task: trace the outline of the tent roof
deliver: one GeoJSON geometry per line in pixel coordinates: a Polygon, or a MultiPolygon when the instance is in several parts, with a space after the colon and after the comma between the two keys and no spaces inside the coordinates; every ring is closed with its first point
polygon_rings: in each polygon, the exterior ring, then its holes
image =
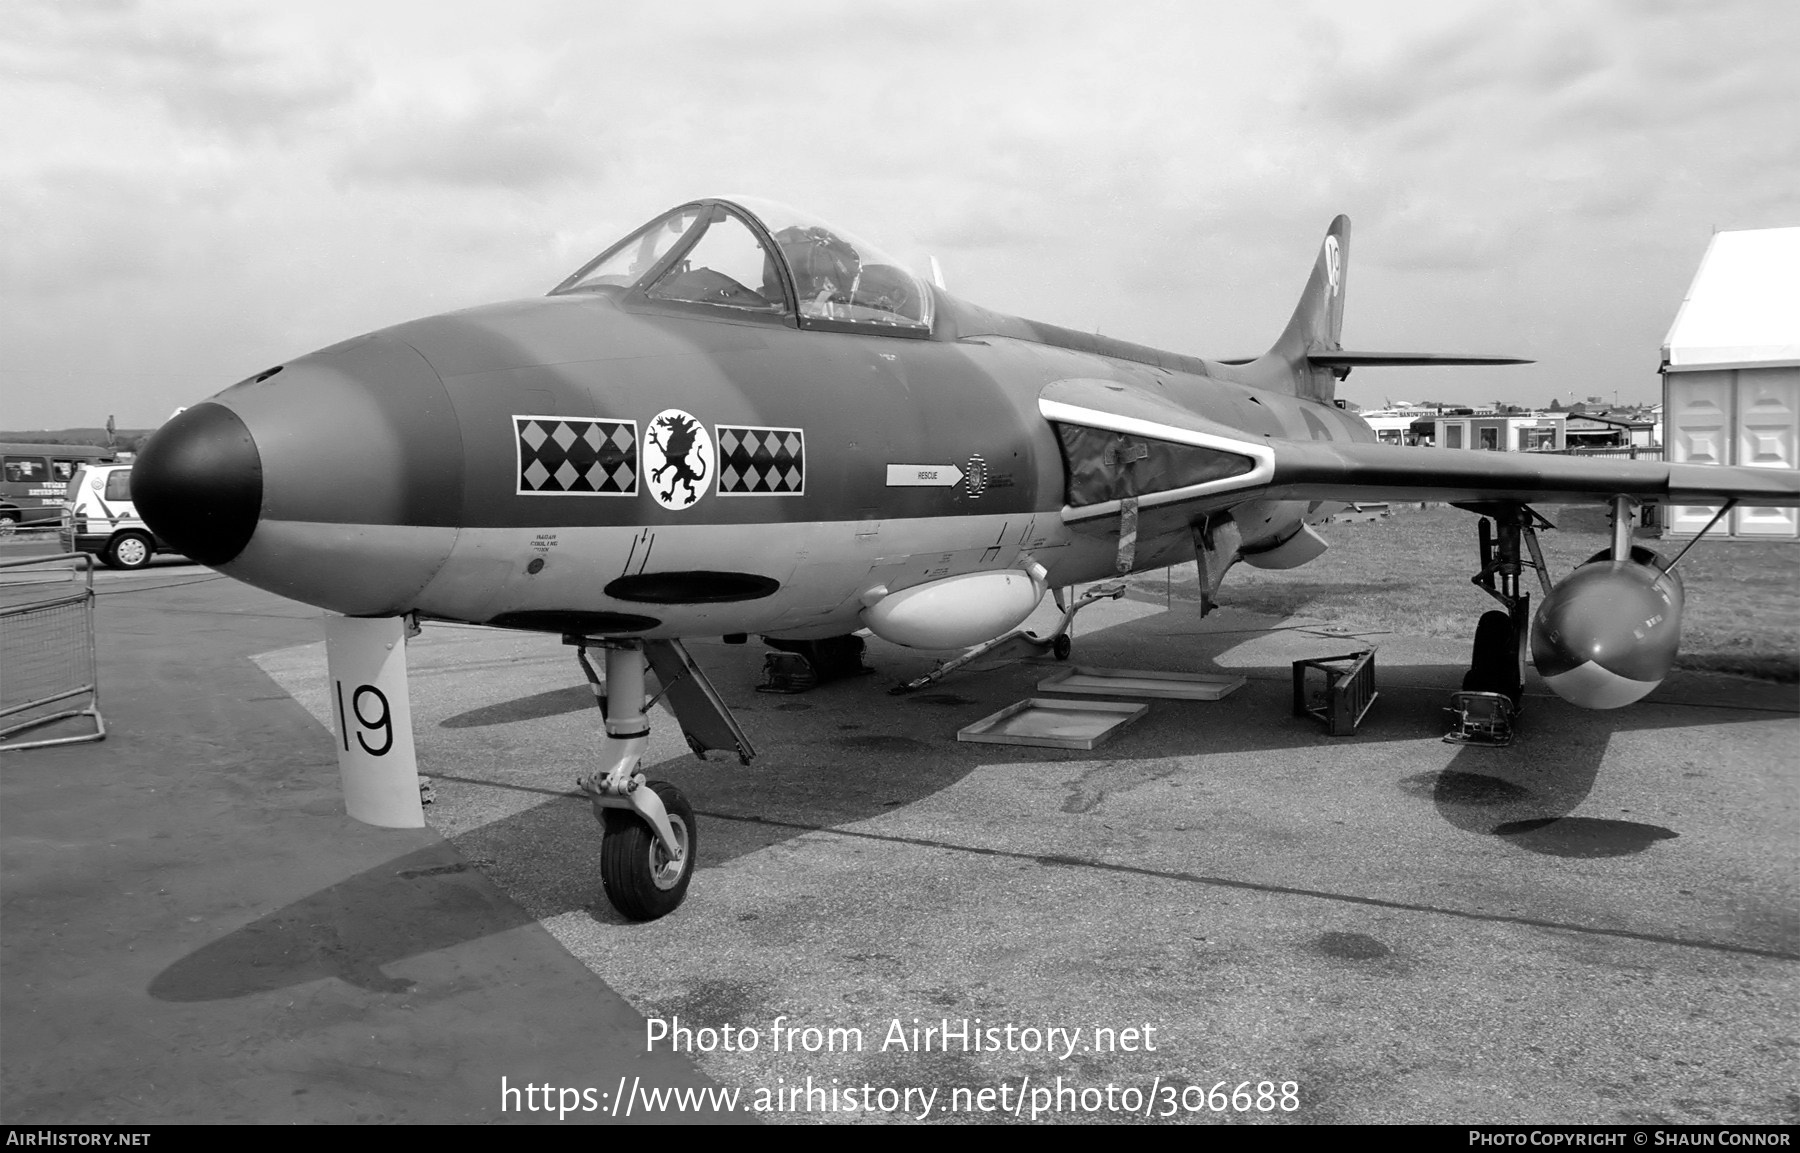
{"type": "Polygon", "coordinates": [[[1800,364],[1800,227],[1715,232],[1664,343],[1663,358],[1672,368],[1769,363],[1800,364]]]}

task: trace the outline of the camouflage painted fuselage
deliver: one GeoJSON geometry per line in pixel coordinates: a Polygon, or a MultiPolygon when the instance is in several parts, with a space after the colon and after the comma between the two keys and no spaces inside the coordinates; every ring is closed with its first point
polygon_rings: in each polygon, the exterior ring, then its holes
{"type": "MultiPolygon", "coordinates": [[[[1372,440],[1363,422],[1329,405],[1230,380],[1240,370],[988,313],[939,295],[936,331],[928,338],[799,329],[790,318],[733,315],[699,305],[650,302],[622,293],[554,296],[488,306],[411,322],[313,353],[231,388],[176,419],[192,423],[210,404],[230,411],[255,446],[261,493],[253,528],[233,556],[198,556],[246,583],[357,616],[403,614],[560,631],[652,637],[754,632],[793,636],[826,636],[858,628],[859,595],[875,584],[894,590],[949,575],[1040,563],[1056,587],[1112,574],[1118,555],[1117,522],[1068,527],[1065,458],[1038,397],[1056,381],[1111,382],[1170,402],[1241,438],[1372,440]],[[697,424],[672,454],[658,418],[673,411],[697,424]]],[[[1305,503],[1264,501],[1235,513],[1247,552],[1293,535],[1305,503]]],[[[1159,526],[1148,515],[1131,567],[1156,567],[1192,556],[1186,514],[1159,526]]]]}

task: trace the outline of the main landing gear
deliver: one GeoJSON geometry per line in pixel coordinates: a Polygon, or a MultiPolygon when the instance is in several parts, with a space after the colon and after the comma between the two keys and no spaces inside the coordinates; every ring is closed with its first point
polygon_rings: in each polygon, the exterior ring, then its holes
{"type": "Polygon", "coordinates": [[[648,707],[661,699],[675,715],[693,751],[703,759],[710,749],[729,749],[746,765],[755,752],[720,697],[678,641],[595,640],[565,636],[565,642],[578,646],[578,658],[602,713],[605,731],[598,768],[578,780],[603,828],[600,877],[608,899],[623,916],[636,921],[652,920],[671,913],[684,899],[695,868],[698,838],[693,807],[672,783],[649,780],[638,770],[649,740],[648,707]],[[653,667],[662,688],[654,699],[646,696],[646,666],[653,667]],[[604,649],[604,680],[587,657],[590,644],[604,649]]]}
{"type": "Polygon", "coordinates": [[[1551,586],[1535,530],[1554,526],[1526,505],[1509,502],[1486,502],[1457,506],[1478,514],[1481,569],[1471,580],[1503,606],[1484,613],[1477,625],[1470,666],[1450,710],[1457,722],[1444,738],[1447,742],[1505,745],[1513,741],[1513,721],[1522,706],[1524,675],[1531,616],[1529,593],[1522,590],[1521,573],[1526,566],[1536,569],[1543,592],[1548,596],[1551,586]],[[1522,555],[1521,546],[1530,554],[1528,560],[1522,555]]]}

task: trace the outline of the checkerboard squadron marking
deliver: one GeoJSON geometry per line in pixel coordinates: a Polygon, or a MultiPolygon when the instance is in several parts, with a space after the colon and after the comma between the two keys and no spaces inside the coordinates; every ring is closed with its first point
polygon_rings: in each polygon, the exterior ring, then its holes
{"type": "Polygon", "coordinates": [[[636,496],[638,489],[638,438],[636,421],[573,417],[514,415],[517,455],[517,495],[563,495],[636,496]]]}
{"type": "Polygon", "coordinates": [[[719,452],[718,495],[723,496],[744,496],[761,495],[800,496],[805,494],[805,435],[802,429],[790,428],[729,425],[716,425],[715,429],[719,452]]]}

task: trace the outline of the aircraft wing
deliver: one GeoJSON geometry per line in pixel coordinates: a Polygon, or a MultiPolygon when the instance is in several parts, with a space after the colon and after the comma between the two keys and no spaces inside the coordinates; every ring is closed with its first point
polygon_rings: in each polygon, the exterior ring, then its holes
{"type": "Polygon", "coordinates": [[[1275,452],[1274,476],[1266,492],[1277,499],[1364,501],[1468,501],[1501,500],[1548,504],[1600,502],[1619,494],[1648,502],[1706,505],[1732,498],[1745,505],[1800,507],[1800,472],[1790,468],[1735,467],[1704,464],[1356,443],[1269,441],[1275,452]]]}
{"type": "Polygon", "coordinates": [[[1409,447],[1360,442],[1259,437],[1209,421],[1169,400],[1135,388],[1098,381],[1064,381],[1045,390],[1038,401],[1041,414],[1058,428],[1071,478],[1063,518],[1070,523],[1117,515],[1127,498],[1143,509],[1190,506],[1198,513],[1253,499],[1354,502],[1397,501],[1471,502],[1501,500],[1541,504],[1602,502],[1620,494],[1656,503],[1715,505],[1729,499],[1752,506],[1800,507],[1800,470],[1473,450],[1409,447]]]}

